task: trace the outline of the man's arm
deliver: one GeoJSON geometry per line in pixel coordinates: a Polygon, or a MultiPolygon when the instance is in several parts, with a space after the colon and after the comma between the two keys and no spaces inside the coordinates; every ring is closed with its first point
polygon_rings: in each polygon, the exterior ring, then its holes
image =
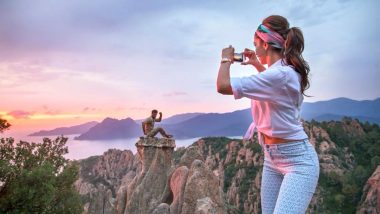
{"type": "Polygon", "coordinates": [[[159,112],[159,116],[160,115],[158,119],[155,119],[156,122],[161,122],[162,118],[162,112],[159,112]]]}

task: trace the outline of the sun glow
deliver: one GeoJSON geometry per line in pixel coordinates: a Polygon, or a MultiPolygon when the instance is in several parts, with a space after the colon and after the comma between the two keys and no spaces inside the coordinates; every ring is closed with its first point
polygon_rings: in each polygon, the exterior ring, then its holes
{"type": "Polygon", "coordinates": [[[51,129],[59,127],[66,126],[79,125],[79,124],[91,121],[98,121],[104,118],[106,115],[98,113],[59,113],[55,114],[37,113],[33,113],[22,115],[13,114],[9,112],[0,111],[0,118],[7,120],[13,126],[9,129],[13,131],[18,131],[31,130],[36,131],[40,129],[51,129]]]}
{"type": "Polygon", "coordinates": [[[94,114],[56,114],[52,115],[48,114],[35,114],[30,116],[27,118],[34,119],[62,119],[79,118],[97,118],[102,116],[104,115],[94,114]]]}
{"type": "Polygon", "coordinates": [[[0,117],[2,118],[10,121],[22,119],[40,120],[59,119],[65,119],[84,118],[97,118],[102,117],[105,115],[97,114],[34,114],[28,115],[23,118],[19,118],[12,115],[10,115],[6,112],[0,112],[0,117]]]}

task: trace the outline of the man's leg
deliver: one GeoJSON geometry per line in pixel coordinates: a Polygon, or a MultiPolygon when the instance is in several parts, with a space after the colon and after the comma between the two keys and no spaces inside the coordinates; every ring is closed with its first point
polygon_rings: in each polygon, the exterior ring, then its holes
{"type": "Polygon", "coordinates": [[[151,132],[147,134],[147,137],[154,137],[158,132],[164,137],[169,138],[173,136],[167,134],[164,130],[163,128],[159,127],[156,128],[154,128],[151,132]]]}
{"type": "Polygon", "coordinates": [[[158,133],[158,129],[156,128],[155,128],[147,134],[147,137],[153,137],[158,133]]]}
{"type": "Polygon", "coordinates": [[[163,137],[168,138],[172,137],[172,136],[167,134],[164,130],[163,128],[159,127],[155,128],[159,131],[157,132],[161,132],[160,133],[163,137]]]}

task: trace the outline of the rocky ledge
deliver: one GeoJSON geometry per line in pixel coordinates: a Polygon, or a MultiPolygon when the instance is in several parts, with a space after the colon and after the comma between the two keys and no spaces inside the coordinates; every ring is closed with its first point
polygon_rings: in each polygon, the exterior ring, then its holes
{"type": "MultiPolygon", "coordinates": [[[[166,138],[140,138],[140,140],[135,144],[137,148],[138,154],[142,165],[142,169],[131,182],[126,189],[126,192],[121,193],[125,195],[125,209],[122,205],[118,210],[118,213],[152,213],[154,209],[162,203],[168,203],[170,200],[170,195],[168,179],[172,170],[173,161],[172,160],[172,156],[175,146],[175,140],[166,138]]],[[[121,200],[120,203],[124,203],[121,200]]]]}
{"type": "Polygon", "coordinates": [[[173,159],[173,154],[175,146],[175,140],[166,138],[141,138],[136,144],[138,153],[136,159],[139,160],[141,168],[133,179],[125,182],[118,190],[116,201],[116,213],[132,213],[175,214],[214,213],[222,214],[226,212],[225,203],[223,197],[223,192],[219,185],[219,180],[207,166],[200,154],[191,155],[192,153],[185,154],[186,160],[182,160],[179,165],[175,165],[173,159]]]}
{"type": "Polygon", "coordinates": [[[135,144],[137,148],[148,147],[168,148],[174,148],[176,147],[175,142],[175,140],[171,138],[159,138],[153,137],[155,138],[140,137],[140,140],[135,144]]]}
{"type": "Polygon", "coordinates": [[[380,213],[380,165],[378,165],[376,169],[366,183],[364,187],[363,193],[360,205],[357,211],[358,214],[375,213],[380,213]]]}

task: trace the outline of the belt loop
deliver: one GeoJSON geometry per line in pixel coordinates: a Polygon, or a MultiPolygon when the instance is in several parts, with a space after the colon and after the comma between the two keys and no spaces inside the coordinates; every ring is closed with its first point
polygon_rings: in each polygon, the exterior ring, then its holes
{"type": "Polygon", "coordinates": [[[305,138],[303,141],[303,144],[305,148],[305,150],[308,150],[307,142],[305,138]]]}

